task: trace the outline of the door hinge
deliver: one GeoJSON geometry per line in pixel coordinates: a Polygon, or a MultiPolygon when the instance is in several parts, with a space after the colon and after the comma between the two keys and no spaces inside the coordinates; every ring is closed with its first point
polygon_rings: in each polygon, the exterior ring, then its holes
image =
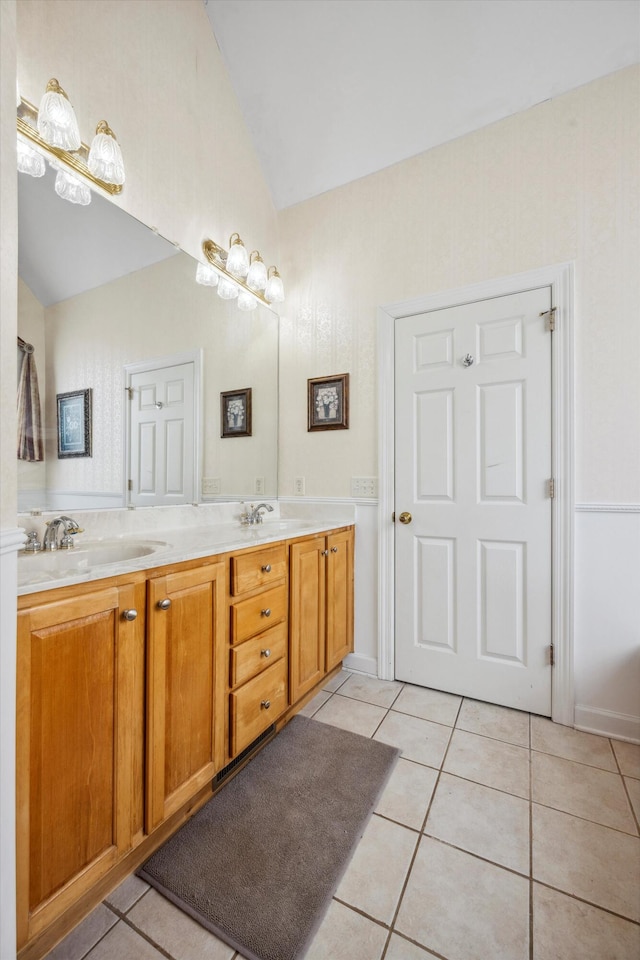
{"type": "Polygon", "coordinates": [[[132,400],[134,391],[133,387],[129,386],[125,388],[125,392],[127,392],[129,399],[132,400]]]}
{"type": "Polygon", "coordinates": [[[396,518],[395,510],[392,514],[391,519],[392,523],[395,523],[395,516],[396,518]]]}
{"type": "Polygon", "coordinates": [[[553,499],[555,498],[555,479],[551,477],[548,481],[548,498],[553,499]]]}
{"type": "Polygon", "coordinates": [[[552,307],[547,311],[540,312],[539,317],[546,317],[546,330],[549,332],[554,332],[556,328],[556,307],[552,307]]]}
{"type": "Polygon", "coordinates": [[[133,489],[133,483],[132,479],[128,479],[127,483],[127,487],[128,491],[132,491],[133,489]]]}
{"type": "Polygon", "coordinates": [[[555,662],[554,645],[552,642],[549,646],[549,663],[552,667],[555,666],[555,662]]]}

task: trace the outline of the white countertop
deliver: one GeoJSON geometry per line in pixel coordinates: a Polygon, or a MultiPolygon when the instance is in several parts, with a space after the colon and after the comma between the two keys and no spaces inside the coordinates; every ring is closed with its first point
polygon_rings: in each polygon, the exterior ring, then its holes
{"type": "Polygon", "coordinates": [[[250,526],[243,525],[237,520],[224,522],[164,529],[155,528],[111,536],[90,536],[88,532],[76,535],[76,547],[67,550],[30,554],[21,553],[18,557],[18,595],[30,594],[73,584],[89,582],[110,577],[219,554],[278,541],[316,534],[352,523],[352,519],[307,519],[277,517],[273,519],[266,517],[263,523],[250,526]],[[137,545],[148,551],[143,556],[107,563],[91,564],[90,547],[113,547],[117,550],[119,544],[124,547],[137,545]]]}

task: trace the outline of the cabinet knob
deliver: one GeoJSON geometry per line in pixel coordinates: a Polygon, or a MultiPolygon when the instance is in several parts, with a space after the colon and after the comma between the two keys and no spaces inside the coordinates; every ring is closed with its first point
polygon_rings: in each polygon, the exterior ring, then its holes
{"type": "Polygon", "coordinates": [[[159,609],[164,610],[168,610],[171,606],[172,602],[170,598],[165,598],[165,599],[158,601],[157,605],[159,609]]]}
{"type": "Polygon", "coordinates": [[[134,621],[137,617],[137,609],[128,609],[123,611],[122,616],[124,620],[129,621],[134,621]]]}
{"type": "Polygon", "coordinates": [[[270,564],[267,564],[261,567],[263,573],[270,573],[272,568],[270,564]]]}
{"type": "Polygon", "coordinates": [[[321,553],[321,555],[326,557],[327,556],[329,551],[325,549],[321,553]]]}
{"type": "Polygon", "coordinates": [[[266,608],[261,611],[261,615],[267,618],[271,616],[271,612],[270,608],[266,608]]]}
{"type": "Polygon", "coordinates": [[[266,699],[261,701],[261,708],[267,710],[270,708],[271,704],[270,700],[266,699]]]}
{"type": "Polygon", "coordinates": [[[338,548],[337,546],[333,546],[331,549],[332,554],[333,553],[337,553],[338,552],[338,548]]]}
{"type": "Polygon", "coordinates": [[[268,649],[261,650],[261,656],[262,656],[266,659],[270,657],[271,655],[271,650],[267,648],[268,649]]]}

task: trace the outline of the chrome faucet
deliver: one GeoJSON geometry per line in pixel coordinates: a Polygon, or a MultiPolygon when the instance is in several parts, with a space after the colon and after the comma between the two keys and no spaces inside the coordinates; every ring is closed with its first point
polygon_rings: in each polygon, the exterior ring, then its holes
{"type": "Polygon", "coordinates": [[[252,504],[246,512],[240,518],[242,524],[251,525],[263,523],[263,515],[262,511],[265,510],[269,512],[273,512],[273,507],[266,503],[261,503],[256,506],[252,504]]]}
{"type": "Polygon", "coordinates": [[[63,515],[47,523],[42,543],[42,550],[47,550],[68,549],[74,547],[73,535],[83,532],[83,530],[76,521],[69,517],[63,515]],[[58,531],[62,529],[62,536],[58,540],[58,531]]]}

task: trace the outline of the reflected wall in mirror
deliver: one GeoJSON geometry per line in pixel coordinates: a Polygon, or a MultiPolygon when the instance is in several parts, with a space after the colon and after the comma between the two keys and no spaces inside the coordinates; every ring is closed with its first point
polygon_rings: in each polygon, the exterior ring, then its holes
{"type": "Polygon", "coordinates": [[[49,172],[41,180],[19,175],[19,256],[18,335],[35,347],[45,438],[45,462],[18,462],[19,511],[120,507],[126,504],[125,438],[128,413],[124,365],[201,349],[203,366],[199,481],[206,478],[204,500],[230,500],[277,496],[278,316],[262,305],[249,314],[239,311],[235,303],[221,300],[213,289],[195,284],[196,262],[107,200],[94,194],[90,207],[77,208],[54,195],[49,172]],[[87,388],[93,389],[93,456],[78,460],[58,460],[56,449],[56,394],[87,388]],[[220,437],[220,393],[240,384],[253,388],[253,435],[226,444],[220,437]]]}

